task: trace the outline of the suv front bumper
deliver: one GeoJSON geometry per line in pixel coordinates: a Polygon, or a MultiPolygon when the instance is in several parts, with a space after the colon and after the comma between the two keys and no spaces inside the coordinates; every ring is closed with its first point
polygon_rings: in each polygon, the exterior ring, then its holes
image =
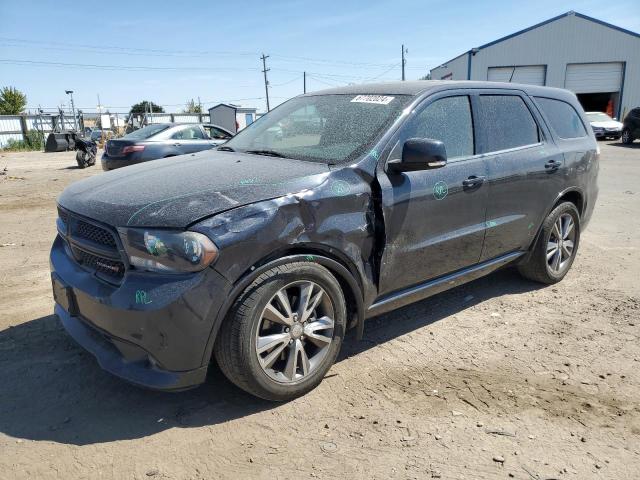
{"type": "Polygon", "coordinates": [[[54,295],[56,300],[55,313],[68,333],[83,347],[94,355],[102,368],[132,383],[150,388],[164,390],[180,390],[196,386],[204,381],[209,363],[210,337],[219,311],[231,288],[227,280],[210,267],[196,274],[173,275],[127,271],[118,286],[97,278],[95,273],[81,266],[68,254],[64,240],[58,235],[52,247],[50,258],[54,295]]]}

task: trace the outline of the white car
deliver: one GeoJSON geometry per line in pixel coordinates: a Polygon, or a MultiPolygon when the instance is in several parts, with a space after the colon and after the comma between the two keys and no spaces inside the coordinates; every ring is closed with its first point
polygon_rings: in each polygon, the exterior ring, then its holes
{"type": "Polygon", "coordinates": [[[601,112],[586,112],[586,115],[597,139],[603,139],[609,137],[617,139],[621,137],[623,126],[623,124],[605,113],[601,112]]]}

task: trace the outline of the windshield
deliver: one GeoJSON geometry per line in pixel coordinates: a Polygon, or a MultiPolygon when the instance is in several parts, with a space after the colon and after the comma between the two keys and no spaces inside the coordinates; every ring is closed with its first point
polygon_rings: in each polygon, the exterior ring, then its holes
{"type": "Polygon", "coordinates": [[[607,114],[599,112],[595,112],[597,113],[586,113],[587,119],[591,122],[605,122],[612,121],[612,118],[607,115],[607,114]]]}
{"type": "Polygon", "coordinates": [[[258,120],[231,139],[221,149],[293,158],[334,164],[352,160],[366,151],[393,121],[398,118],[403,108],[413,97],[406,95],[340,95],[297,96],[258,120]]]}
{"type": "Polygon", "coordinates": [[[170,125],[158,124],[156,125],[150,125],[142,128],[138,130],[132,132],[122,137],[122,138],[127,139],[147,139],[169,128],[170,125]]]}

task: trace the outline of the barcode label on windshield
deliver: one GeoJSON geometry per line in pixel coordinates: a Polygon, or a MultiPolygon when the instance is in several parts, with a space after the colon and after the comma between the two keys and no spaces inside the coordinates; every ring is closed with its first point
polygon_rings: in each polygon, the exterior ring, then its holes
{"type": "Polygon", "coordinates": [[[394,98],[393,96],[373,95],[359,95],[351,100],[351,102],[364,103],[368,103],[384,105],[388,105],[394,98]]]}

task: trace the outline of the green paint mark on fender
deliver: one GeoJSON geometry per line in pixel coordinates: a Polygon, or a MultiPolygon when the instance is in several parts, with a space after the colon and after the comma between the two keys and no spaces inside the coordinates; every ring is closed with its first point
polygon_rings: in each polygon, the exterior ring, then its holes
{"type": "Polygon", "coordinates": [[[379,158],[379,154],[377,150],[378,149],[372,149],[370,153],[371,157],[377,160],[379,158]]]}
{"type": "Polygon", "coordinates": [[[496,221],[486,221],[485,224],[487,228],[491,228],[496,226],[498,225],[496,221]]]}
{"type": "Polygon", "coordinates": [[[153,302],[147,298],[147,292],[143,290],[137,290],[135,296],[136,300],[136,304],[141,304],[145,305],[153,302]]]}
{"type": "Polygon", "coordinates": [[[443,199],[447,196],[448,192],[448,188],[447,184],[443,181],[439,181],[434,185],[433,189],[433,193],[434,197],[438,200],[442,200],[443,199]]]}
{"type": "Polygon", "coordinates": [[[315,256],[311,255],[306,255],[305,258],[307,261],[314,262],[315,260],[315,256]]]}

